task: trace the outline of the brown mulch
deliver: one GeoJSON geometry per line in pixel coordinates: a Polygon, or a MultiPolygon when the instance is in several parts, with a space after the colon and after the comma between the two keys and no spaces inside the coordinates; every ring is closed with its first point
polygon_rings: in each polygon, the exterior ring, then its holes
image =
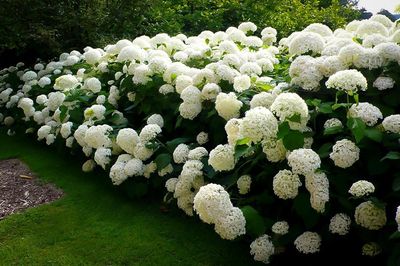
{"type": "Polygon", "coordinates": [[[31,172],[27,165],[17,159],[1,160],[0,163],[0,220],[11,214],[22,211],[22,210],[59,199],[63,195],[63,191],[50,184],[44,184],[38,180],[34,173],[31,172]]]}

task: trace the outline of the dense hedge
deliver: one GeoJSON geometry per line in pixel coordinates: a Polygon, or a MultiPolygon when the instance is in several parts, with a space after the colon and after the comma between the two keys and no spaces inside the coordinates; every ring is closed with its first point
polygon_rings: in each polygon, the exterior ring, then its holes
{"type": "Polygon", "coordinates": [[[121,40],[102,49],[86,48],[83,54],[76,51],[62,54],[58,61],[36,64],[32,70],[24,68],[23,63],[0,71],[0,100],[1,120],[12,136],[16,131],[29,133],[50,145],[65,145],[74,152],[83,152],[87,158],[82,167],[85,172],[100,166],[110,174],[110,183],[122,186],[133,195],[139,196],[148,193],[163,193],[165,203],[175,204],[188,215],[198,215],[202,221],[212,225],[221,237],[228,240],[241,239],[251,242],[250,251],[256,261],[281,263],[290,260],[306,261],[341,260],[336,254],[380,264],[398,265],[400,257],[399,228],[400,218],[399,153],[400,121],[399,106],[400,88],[400,27],[383,16],[377,15],[368,20],[354,21],[334,31],[322,24],[311,24],[301,31],[277,41],[277,30],[268,27],[261,30],[261,38],[251,34],[258,32],[255,24],[247,22],[220,32],[203,31],[197,36],[159,34],[153,37],[142,36],[132,40],[121,40]]]}

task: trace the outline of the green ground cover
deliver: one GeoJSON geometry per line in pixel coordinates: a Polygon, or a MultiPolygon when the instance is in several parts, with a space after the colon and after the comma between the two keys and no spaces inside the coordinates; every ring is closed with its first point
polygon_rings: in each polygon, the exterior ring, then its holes
{"type": "Polygon", "coordinates": [[[0,265],[246,265],[253,261],[248,253],[249,248],[245,243],[224,241],[207,225],[195,219],[187,217],[178,211],[173,210],[167,213],[161,212],[159,202],[152,200],[132,201],[114,188],[104,172],[85,174],[81,171],[80,162],[71,157],[44,146],[32,139],[24,136],[9,137],[2,133],[0,137],[0,159],[19,158],[26,163],[45,182],[51,182],[62,189],[66,194],[63,198],[55,202],[30,209],[19,214],[12,215],[0,222],[0,265]]]}

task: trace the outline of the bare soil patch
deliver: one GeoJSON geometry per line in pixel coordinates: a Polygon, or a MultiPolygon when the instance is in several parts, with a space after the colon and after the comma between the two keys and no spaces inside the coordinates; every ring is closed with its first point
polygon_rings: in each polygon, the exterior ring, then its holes
{"type": "Polygon", "coordinates": [[[31,170],[24,163],[17,159],[0,160],[0,220],[9,215],[23,210],[32,207],[59,199],[63,195],[63,191],[57,188],[52,184],[41,182],[31,170]]]}

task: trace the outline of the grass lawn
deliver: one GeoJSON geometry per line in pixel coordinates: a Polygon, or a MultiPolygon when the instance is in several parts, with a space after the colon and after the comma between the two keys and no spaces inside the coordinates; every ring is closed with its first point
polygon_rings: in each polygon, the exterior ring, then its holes
{"type": "Polygon", "coordinates": [[[214,232],[211,226],[201,223],[198,219],[190,218],[179,212],[174,211],[167,213],[160,212],[159,202],[146,200],[131,201],[114,188],[104,172],[85,174],[81,171],[81,162],[74,161],[72,156],[63,155],[50,148],[38,143],[31,137],[10,137],[0,133],[0,159],[17,157],[29,165],[32,171],[38,174],[42,180],[54,183],[66,193],[64,197],[50,204],[40,206],[11,216],[0,222],[0,265],[247,265],[252,263],[247,243],[224,241],[214,232]]]}

